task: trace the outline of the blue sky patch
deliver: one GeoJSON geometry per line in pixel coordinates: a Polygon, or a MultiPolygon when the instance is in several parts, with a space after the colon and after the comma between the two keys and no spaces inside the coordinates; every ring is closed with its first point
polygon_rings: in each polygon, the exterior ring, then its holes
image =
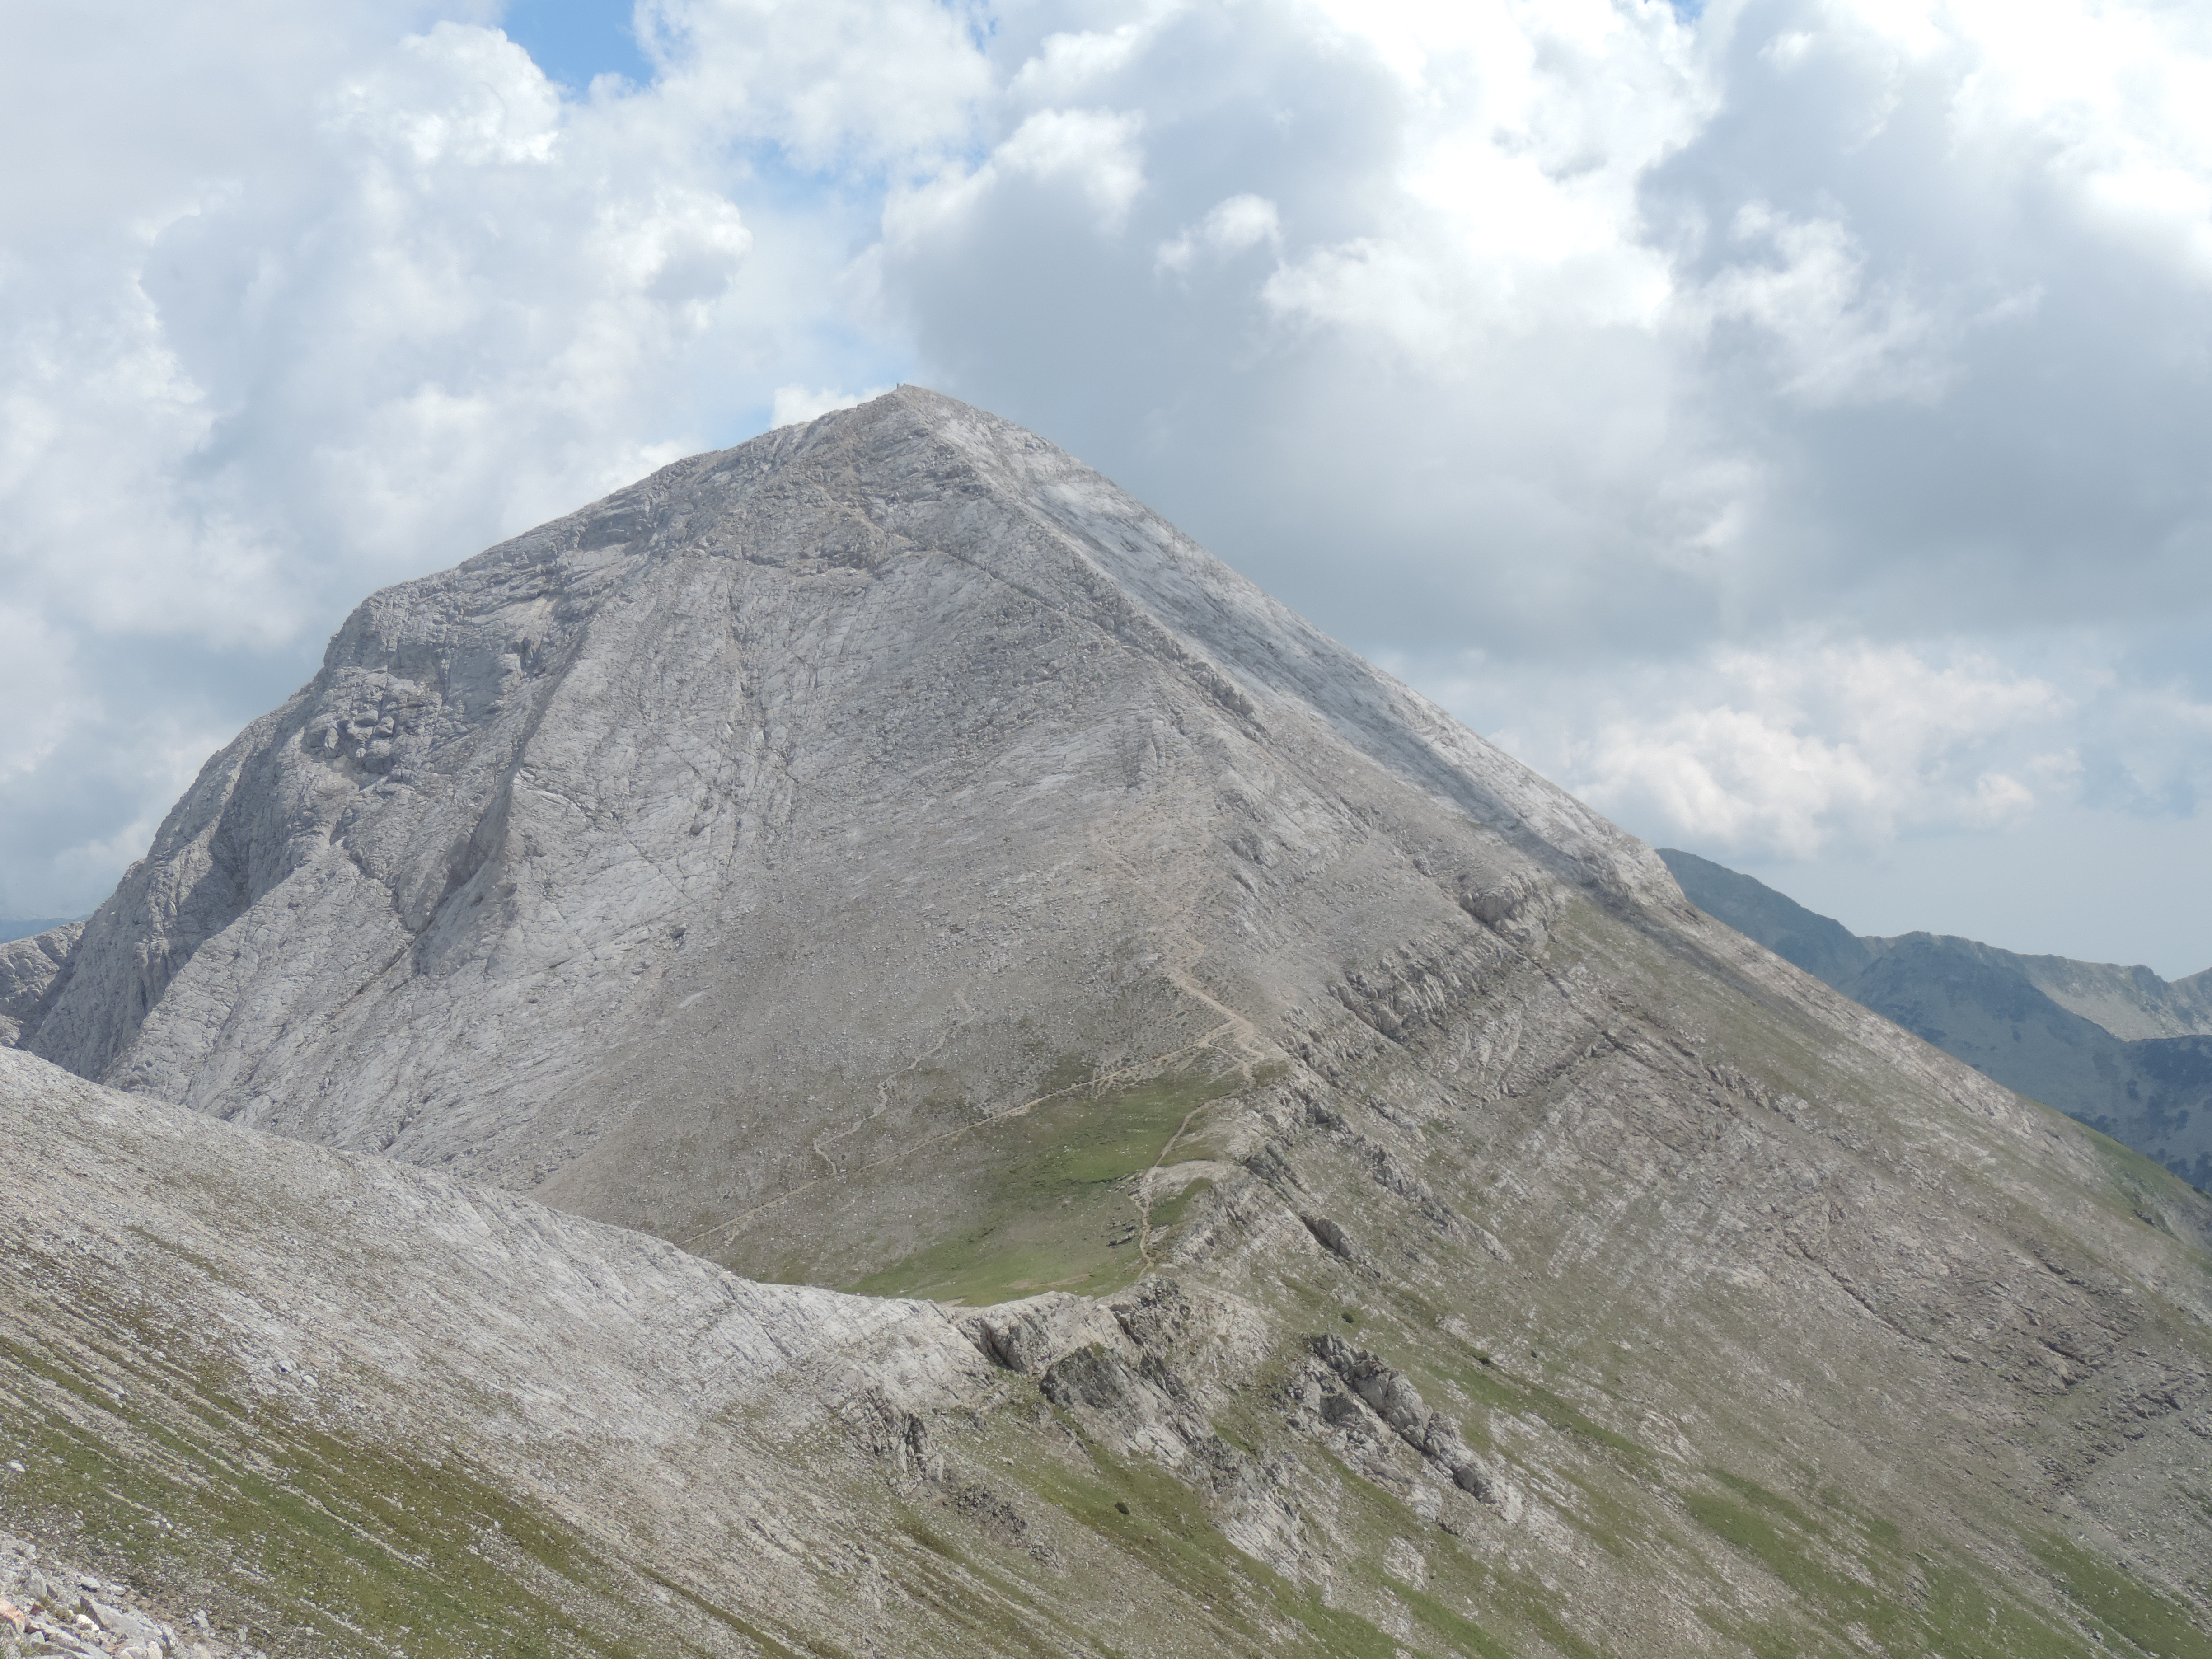
{"type": "Polygon", "coordinates": [[[613,71],[642,86],[653,80],[653,68],[640,50],[632,24],[633,9],[629,0],[513,0],[501,25],[508,37],[521,45],[550,77],[581,93],[597,75],[613,71]]]}

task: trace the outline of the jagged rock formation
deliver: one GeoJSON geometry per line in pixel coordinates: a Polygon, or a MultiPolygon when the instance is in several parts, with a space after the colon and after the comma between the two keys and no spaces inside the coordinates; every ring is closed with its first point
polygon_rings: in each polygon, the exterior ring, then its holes
{"type": "MultiPolygon", "coordinates": [[[[1893,1653],[2203,1653],[2202,1447],[2211,1435],[2201,1243],[2212,1216],[2144,1166],[2128,1215],[2105,1206],[2114,1171],[2081,1132],[1982,1086],[1923,1124],[1911,1172],[1849,1147],[1886,1115],[1778,1097],[1723,1066],[1708,1079],[1729,1150],[1696,1178],[1656,1140],[1572,1132],[1519,1178],[1591,1180],[1598,1144],[1632,1171],[1618,1203],[1517,1235],[1540,1274],[1480,1252],[1487,1285],[1413,1256],[1384,1267],[1236,1251],[1198,1274],[1157,1274],[1105,1301],[1054,1294],[971,1311],[744,1282],[662,1243],[372,1157],[303,1146],[86,1084],[26,1055],[0,1052],[0,1253],[11,1275],[0,1325],[0,1516],[150,1603],[212,1612],[207,1628],[269,1654],[1188,1653],[1856,1651],[1855,1628],[1893,1653]],[[1617,1259],[1652,1203],[1691,1211],[1691,1255],[1617,1259]]],[[[1281,1165],[1314,1199],[1348,1211],[1373,1201],[1328,1143],[1364,1134],[1342,1121],[1281,1165]]]]}
{"type": "Polygon", "coordinates": [[[34,1030],[50,1005],[82,931],[82,923],[66,923],[39,933],[0,945],[0,1046],[18,1047],[26,1026],[34,1030]]]}
{"type": "MultiPolygon", "coordinates": [[[[665,472],[449,573],[375,597],[343,629],[318,680],[215,760],[36,999],[27,1046],[167,1106],[10,1069],[31,1156],[7,1249],[33,1266],[21,1330],[60,1330],[67,1364],[19,1345],[15,1387],[60,1444],[112,1380],[176,1413],[175,1531],[220,1540],[223,1515],[184,1499],[239,1421],[314,1453],[276,1461],[334,1512],[393,1444],[477,1446],[475,1516],[523,1504],[553,1571],[544,1599],[471,1628],[546,1618],[570,1565],[605,1651],[642,1617],[653,1653],[784,1644],[898,1652],[1739,1654],[2210,1652],[2200,1471],[2212,1438],[2212,1206],[2158,1168],[1952,1060],[1691,908],[1655,856],[1260,596],[1108,483],[1026,433],[912,390],[665,472]],[[343,1330],[349,1408],[301,1428],[224,1407],[285,1331],[343,1330]],[[672,1249],[364,1152],[521,1188],[567,1212],[644,1229],[749,1275],[964,1304],[862,1303],[740,1282],[672,1249]],[[787,1307],[826,1333],[793,1363],[731,1365],[714,1333],[787,1307]],[[861,1306],[930,1358],[927,1397],[884,1383],[861,1306]],[[233,1312],[148,1332],[169,1304],[233,1312]]],[[[465,1575],[482,1523],[441,1510],[408,1547],[465,1575]]],[[[110,1412],[73,1445],[135,1432],[110,1412]]],[[[386,1633],[365,1589],[344,1617],[386,1633]]]]}
{"type": "Polygon", "coordinates": [[[0,1533],[0,1653],[18,1659],[25,1649],[127,1659],[258,1659],[258,1651],[247,1644],[234,1648],[215,1634],[201,1608],[197,1620],[180,1613],[175,1622],[156,1617],[137,1605],[133,1588],[124,1580],[106,1580],[41,1553],[37,1545],[0,1533]]]}
{"type": "Polygon", "coordinates": [[[1964,939],[1917,933],[1891,938],[1859,937],[1750,878],[1688,853],[1662,848],[1661,855],[1693,902],[1863,1005],[2013,1089],[2065,1111],[2160,1162],[2201,1188],[2212,1188],[2212,969],[2170,983],[2147,969],[2014,953],[1964,939]]]}

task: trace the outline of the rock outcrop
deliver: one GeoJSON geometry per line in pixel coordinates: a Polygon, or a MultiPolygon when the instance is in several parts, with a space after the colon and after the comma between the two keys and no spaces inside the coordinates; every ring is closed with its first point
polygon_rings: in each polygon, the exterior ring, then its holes
{"type": "MultiPolygon", "coordinates": [[[[97,1088],[21,1053],[0,1052],[0,1254],[9,1275],[0,1320],[0,1515],[7,1526],[169,1612],[133,1638],[270,1653],[738,1654],[793,1650],[957,1654],[1042,1650],[1070,1613],[1127,1626],[1121,1613],[1055,1584],[1063,1614],[999,1607],[988,1564],[959,1565],[958,1547],[1010,1553],[1048,1579],[1054,1542],[1072,1536],[1025,1486],[1060,1464],[1009,1407],[1006,1371],[936,1305],[744,1281],[669,1244],[367,1155],[328,1152],[97,1088]],[[1023,1451],[1019,1478],[1000,1454],[1023,1451]]],[[[1155,1635],[1203,1608],[1136,1553],[1105,1575],[1116,1591],[1140,1589],[1155,1635]]],[[[25,1599],[73,1627],[78,1585],[28,1587],[27,1550],[8,1560],[25,1599]]],[[[95,1610],[85,1650],[125,1626],[95,1610]]]]}
{"type": "MultiPolygon", "coordinates": [[[[216,1634],[204,1607],[195,1609],[196,1617],[177,1613],[173,1623],[139,1607],[131,1584],[119,1579],[104,1579],[40,1552],[37,1545],[0,1533],[0,1654],[52,1653],[97,1656],[100,1659],[264,1659],[245,1632],[229,1632],[241,1638],[235,1646],[216,1634]]],[[[10,1465],[9,1473],[28,1473],[10,1465]]]]}
{"type": "Polygon", "coordinates": [[[39,933],[0,945],[0,1047],[19,1047],[27,1027],[34,1031],[65,980],[70,957],[82,933],[82,923],[66,923],[39,933]]]}

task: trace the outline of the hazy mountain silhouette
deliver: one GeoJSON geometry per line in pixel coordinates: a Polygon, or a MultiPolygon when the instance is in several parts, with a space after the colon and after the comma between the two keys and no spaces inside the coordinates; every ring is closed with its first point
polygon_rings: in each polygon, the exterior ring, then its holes
{"type": "Polygon", "coordinates": [[[1917,933],[1887,939],[1860,937],[1749,877],[1685,851],[1659,851],[1692,902],[1879,1013],[2010,1087],[2085,1121],[2204,1188],[2212,1188],[2212,969],[2170,983],[2146,968],[2086,963],[2054,956],[2024,956],[1960,938],[1917,933]]]}

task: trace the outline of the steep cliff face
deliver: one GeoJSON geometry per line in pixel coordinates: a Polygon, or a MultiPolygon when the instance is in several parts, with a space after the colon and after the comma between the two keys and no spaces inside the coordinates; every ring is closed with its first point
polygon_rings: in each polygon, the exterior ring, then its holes
{"type": "MultiPolygon", "coordinates": [[[[1652,854],[1224,571],[1136,503],[1036,438],[930,393],[896,395],[725,453],[699,458],[458,569],[374,598],[346,625],[324,672],[204,774],[37,999],[29,1046],[135,1092],[143,1115],[98,1231],[49,1228],[105,1176],[106,1096],[12,1072],[27,1127],[64,1124],[28,1164],[12,1249],[41,1263],[33,1326],[74,1317],[90,1255],[115,1264],[59,1373],[24,1363],[44,1422],[73,1422],[105,1357],[129,1352],[137,1385],[200,1417],[201,1390],[231,1389],[216,1348],[131,1321],[196,1273],[220,1276],[226,1215],[255,1189],[438,1193],[447,1219],[388,1249],[322,1197],[247,1228],[247,1287],[288,1259],[270,1319],[396,1323],[405,1389],[455,1438],[501,1450],[489,1485],[530,1495],[548,1537],[589,1540],[632,1577],[592,1589],[624,1619],[659,1583],[700,1651],[2212,1654],[2203,1565],[2212,1540],[2212,1209],[2164,1171],[2005,1090],[1692,909],[1652,854]],[[801,1281],[895,1299],[792,1304],[928,1333],[943,1390],[888,1416],[836,1344],[744,1389],[720,1383],[687,1295],[777,1304],[762,1286],[574,1217],[613,1221],[750,1279],[801,1281]],[[377,1286],[478,1225],[531,1238],[419,1310],[377,1286]],[[623,1315],[568,1382],[557,1333],[587,1327],[645,1267],[580,1267],[578,1253],[649,1264],[661,1315],[623,1315]],[[624,1400],[694,1391],[714,1403],[650,1447],[622,1429],[624,1400]],[[788,1469],[747,1511],[730,1494],[773,1449],[835,1475],[818,1507],[788,1469]],[[785,1437],[775,1403],[819,1368],[832,1409],[785,1437]],[[246,1166],[248,1188],[165,1171],[246,1166]],[[158,1353],[204,1353],[214,1370],[175,1375],[158,1353]]],[[[386,1445],[363,1407],[321,1441],[333,1482],[386,1445]]]]}
{"type": "Polygon", "coordinates": [[[26,1030],[35,1031],[65,979],[71,955],[83,931],[82,923],[64,923],[40,933],[0,945],[0,1046],[20,1047],[26,1030]]]}

